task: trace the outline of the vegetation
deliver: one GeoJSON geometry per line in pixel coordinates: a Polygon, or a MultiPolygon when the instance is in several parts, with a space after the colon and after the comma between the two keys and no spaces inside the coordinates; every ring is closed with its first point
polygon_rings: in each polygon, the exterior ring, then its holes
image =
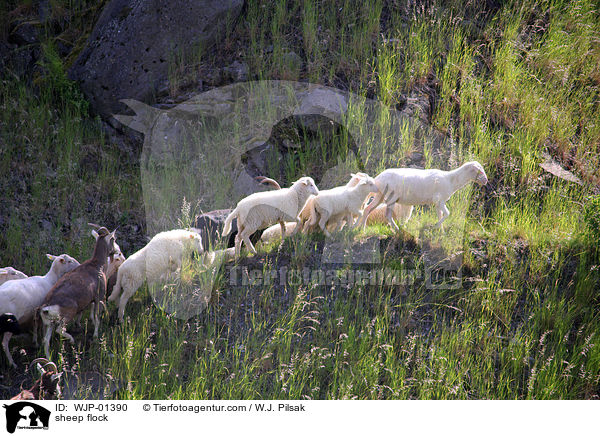
{"type": "MultiPolygon", "coordinates": [[[[461,241],[449,254],[462,254],[462,286],[457,289],[429,289],[423,275],[401,285],[344,283],[343,277],[332,287],[309,283],[231,284],[231,266],[259,269],[263,278],[283,267],[299,270],[317,263],[325,243],[321,235],[299,236],[286,240],[281,250],[274,243],[222,270],[205,312],[185,322],[156,308],[146,286],[131,300],[124,325],[115,325],[114,316],[105,316],[98,344],[85,329],[76,336],[76,345],[54,342],[52,350],[58,364],[81,371],[99,370],[121,384],[117,398],[224,399],[274,398],[369,399],[598,399],[600,392],[600,285],[598,180],[600,164],[600,18],[595,1],[510,1],[481,9],[477,2],[433,1],[403,6],[398,1],[248,1],[243,16],[220,48],[198,54],[196,72],[218,63],[240,43],[253,79],[305,80],[348,90],[401,109],[409,98],[428,92],[430,111],[419,115],[453,144],[452,164],[473,158],[483,163],[491,183],[484,189],[470,189],[452,199],[445,234],[429,236],[432,246],[448,248],[448,241],[461,241]],[[583,179],[583,186],[554,177],[539,167],[545,153],[583,179]],[[292,50],[305,60],[301,69],[289,61],[292,50]],[[458,228],[461,208],[465,211],[466,223],[458,228]]],[[[34,274],[47,270],[43,254],[66,252],[81,260],[89,256],[93,243],[84,224],[91,220],[108,225],[144,226],[138,163],[104,136],[101,121],[90,116],[85,100],[65,75],[65,65],[50,40],[43,42],[44,61],[35,87],[7,72],[0,86],[0,230],[0,262],[34,274]]],[[[419,207],[405,230],[418,238],[392,234],[386,226],[343,234],[355,241],[379,239],[386,252],[381,268],[424,270],[424,260],[417,242],[424,239],[420,227],[435,220],[431,209],[419,207]]],[[[423,148],[389,158],[403,164],[410,152],[421,151],[426,167],[437,163],[432,149],[423,148]]],[[[23,340],[21,362],[28,362],[42,353],[23,340]]],[[[311,167],[310,159],[295,158],[289,171],[295,174],[311,167]]],[[[196,265],[181,277],[193,288],[196,265]]],[[[124,250],[127,256],[145,242],[137,240],[124,250]]],[[[338,274],[356,269],[345,263],[338,274]]],[[[171,93],[180,88],[171,82],[171,93]]],[[[5,369],[8,378],[18,376],[5,369]]]]}

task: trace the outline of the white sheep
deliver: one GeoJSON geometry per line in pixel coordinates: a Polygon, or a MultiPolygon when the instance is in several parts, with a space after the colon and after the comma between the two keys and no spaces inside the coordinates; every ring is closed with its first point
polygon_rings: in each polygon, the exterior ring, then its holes
{"type": "Polygon", "coordinates": [[[236,256],[240,256],[242,240],[251,252],[257,253],[249,237],[256,231],[267,227],[275,223],[279,223],[281,228],[281,234],[285,234],[285,221],[292,221],[296,223],[296,227],[293,233],[297,232],[299,228],[299,214],[310,195],[317,195],[319,191],[311,177],[302,177],[294,183],[291,187],[273,191],[260,192],[252,194],[239,201],[236,207],[226,219],[222,236],[227,236],[231,231],[231,223],[233,219],[237,218],[238,233],[235,242],[235,250],[236,256]]]}
{"type": "MultiPolygon", "coordinates": [[[[413,210],[413,206],[396,203],[393,207],[392,215],[394,220],[398,221],[404,224],[410,219],[413,210]]],[[[367,219],[367,225],[382,224],[387,222],[386,214],[387,205],[381,204],[374,210],[370,214],[367,219]]],[[[261,236],[261,242],[267,243],[281,238],[281,229],[278,223],[264,230],[261,236]]],[[[292,222],[286,222],[286,236],[290,236],[294,229],[295,229],[296,223],[292,222]]],[[[311,199],[316,197],[312,196],[307,202],[307,206],[311,199]]]]}
{"type": "MultiPolygon", "coordinates": [[[[316,197],[315,195],[310,195],[299,215],[300,225],[298,231],[303,231],[306,233],[314,229],[306,224],[310,219],[311,215],[312,203],[316,197]]],[[[261,236],[261,241],[264,243],[277,239],[281,239],[281,227],[279,224],[275,224],[264,231],[261,236]]],[[[355,174],[351,174],[351,179],[345,186],[349,187],[354,186],[363,178],[369,175],[360,172],[355,174]]],[[[296,232],[296,222],[285,222],[286,233],[286,237],[291,235],[296,232]]],[[[345,218],[336,216],[332,218],[328,221],[337,223],[339,219],[345,218]]]]}
{"type": "Polygon", "coordinates": [[[175,272],[182,264],[184,254],[193,251],[200,253],[203,251],[201,236],[196,232],[180,229],[162,232],[154,236],[147,245],[127,258],[118,268],[117,279],[112,292],[108,299],[109,302],[115,302],[122,293],[119,303],[118,312],[119,321],[123,321],[125,308],[128,301],[146,280],[149,285],[161,282],[171,273],[175,272]]]}
{"type": "Polygon", "coordinates": [[[346,186],[320,192],[313,202],[310,210],[311,218],[307,225],[312,226],[318,222],[319,226],[327,237],[331,237],[331,233],[327,229],[326,224],[331,220],[330,224],[335,226],[336,229],[340,229],[344,218],[351,228],[355,228],[354,216],[362,217],[362,212],[361,207],[367,196],[372,192],[377,192],[378,189],[373,178],[367,176],[361,178],[356,186],[346,186]]]}
{"type": "Polygon", "coordinates": [[[19,271],[12,267],[6,267],[4,268],[0,268],[0,285],[8,281],[21,279],[25,278],[29,277],[28,276],[20,271],[19,271]]]}
{"type": "Polygon", "coordinates": [[[439,228],[449,215],[446,203],[453,193],[472,181],[484,186],[488,181],[486,173],[480,163],[473,161],[464,164],[460,167],[451,171],[445,171],[437,169],[422,169],[402,168],[388,169],[379,174],[375,179],[379,192],[375,195],[374,199],[366,208],[358,225],[365,227],[368,215],[383,201],[387,206],[386,217],[390,225],[398,232],[398,227],[392,218],[393,209],[389,207],[397,203],[404,205],[419,205],[434,204],[437,210],[438,220],[435,226],[439,228]]]}
{"type": "MultiPolygon", "coordinates": [[[[404,205],[399,203],[395,203],[392,207],[392,216],[395,221],[398,221],[404,224],[409,221],[412,214],[413,209],[413,205],[404,205]]],[[[382,224],[387,222],[386,214],[387,210],[387,206],[385,204],[381,204],[371,212],[367,218],[367,225],[382,224]]]]}
{"type": "MultiPolygon", "coordinates": [[[[52,262],[50,269],[44,276],[34,276],[19,280],[6,282],[0,288],[0,313],[11,313],[15,315],[21,327],[28,324],[33,324],[37,308],[42,304],[46,296],[50,290],[63,275],[79,266],[79,262],[66,254],[55,256],[48,254],[46,255],[52,262]]],[[[11,365],[16,366],[10,354],[8,343],[12,335],[10,332],[6,332],[3,337],[3,345],[4,351],[11,365]]],[[[37,343],[37,329],[33,328],[34,339],[37,343]]]]}
{"type": "MultiPolygon", "coordinates": [[[[311,217],[311,214],[314,209],[313,202],[316,196],[310,196],[300,214],[301,225],[300,226],[299,231],[306,233],[315,229],[317,224],[310,226],[307,224],[311,217]]],[[[351,174],[351,178],[345,186],[333,188],[329,191],[335,190],[341,192],[344,188],[356,186],[361,180],[370,177],[365,173],[359,172],[355,174],[351,174]]],[[[329,228],[335,228],[339,223],[345,219],[344,213],[330,217],[326,225],[329,228]]],[[[352,217],[356,219],[356,216],[352,217]]]]}

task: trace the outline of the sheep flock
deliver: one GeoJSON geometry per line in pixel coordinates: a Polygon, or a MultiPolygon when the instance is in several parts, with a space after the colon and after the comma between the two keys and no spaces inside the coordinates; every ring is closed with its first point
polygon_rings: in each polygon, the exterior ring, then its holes
{"type": "MultiPolygon", "coordinates": [[[[433,205],[439,218],[435,226],[440,228],[450,213],[446,205],[451,196],[471,181],[483,186],[488,180],[484,168],[473,160],[453,170],[398,168],[386,169],[374,178],[364,173],[353,174],[346,185],[320,191],[311,177],[302,177],[286,189],[271,179],[266,179],[272,190],[257,192],[240,200],[234,208],[223,213],[224,221],[215,219],[210,212],[205,214],[212,227],[168,230],[157,234],[142,248],[126,258],[116,242],[116,232],[95,224],[91,224],[96,242],[89,259],[81,263],[66,254],[46,256],[52,263],[45,276],[29,276],[11,267],[0,268],[0,327],[4,352],[8,365],[16,368],[9,347],[11,336],[30,332],[36,345],[38,332],[44,328],[45,363],[50,359],[49,342],[54,331],[74,344],[74,337],[66,332],[70,322],[78,322],[87,310],[94,325],[94,338],[98,335],[102,309],[112,310],[110,303],[116,303],[119,321],[123,323],[127,302],[144,283],[159,284],[179,274],[185,258],[200,262],[211,262],[215,259],[232,260],[242,255],[242,243],[252,253],[256,253],[255,243],[266,243],[299,233],[322,232],[328,237],[344,228],[363,228],[368,225],[387,223],[395,231],[410,219],[415,205],[433,205]]],[[[54,364],[52,375],[59,372],[54,364]]]]}

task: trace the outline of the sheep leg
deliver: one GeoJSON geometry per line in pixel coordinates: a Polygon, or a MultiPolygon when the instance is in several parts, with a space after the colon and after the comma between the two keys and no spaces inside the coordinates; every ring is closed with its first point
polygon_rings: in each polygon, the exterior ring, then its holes
{"type": "Polygon", "coordinates": [[[241,252],[241,246],[242,240],[240,236],[240,233],[238,232],[235,237],[235,256],[238,257],[240,256],[241,252]]]}
{"type": "Polygon", "coordinates": [[[403,208],[403,213],[405,213],[405,215],[403,217],[403,223],[406,224],[410,219],[412,215],[413,209],[414,208],[413,205],[400,205],[401,208],[403,208]],[[405,211],[404,207],[408,207],[409,208],[405,211]]]}
{"type": "Polygon", "coordinates": [[[285,237],[286,233],[285,222],[283,221],[279,221],[280,226],[281,230],[281,244],[283,244],[283,241],[285,237]]]}
{"type": "MultiPolygon", "coordinates": [[[[247,230],[247,228],[244,228],[244,229],[240,234],[246,246],[252,253],[257,254],[257,252],[251,241],[249,237],[251,235],[250,234],[247,230]]],[[[283,239],[283,234],[282,236],[282,241],[283,239]]]]}
{"type": "Polygon", "coordinates": [[[91,308],[90,317],[94,326],[94,330],[93,337],[96,338],[98,337],[98,333],[99,321],[98,323],[99,315],[99,311],[100,307],[98,303],[92,302],[91,308]]]}
{"type": "Polygon", "coordinates": [[[122,292],[121,298],[119,302],[118,314],[119,322],[123,323],[124,319],[124,314],[126,306],[128,301],[138,288],[133,287],[130,289],[124,288],[122,292]]]}
{"type": "Polygon", "coordinates": [[[364,228],[362,229],[366,228],[366,225],[367,219],[369,215],[383,200],[384,195],[381,191],[373,197],[373,201],[364,209],[362,217],[360,221],[357,225],[358,226],[364,228]]]}
{"type": "Polygon", "coordinates": [[[388,222],[392,228],[395,232],[399,232],[400,230],[398,226],[395,222],[393,218],[393,212],[394,204],[390,205],[386,205],[385,215],[388,222]]]}
{"type": "Polygon", "coordinates": [[[296,218],[296,223],[295,227],[292,231],[290,235],[290,236],[294,236],[296,234],[301,231],[306,234],[309,229],[307,225],[304,225],[303,227],[303,223],[301,219],[300,218],[296,218]]]}
{"type": "Polygon", "coordinates": [[[4,332],[2,343],[4,351],[9,363],[12,367],[16,368],[16,364],[14,362],[10,353],[9,346],[9,341],[12,336],[12,332],[4,332]]]}
{"type": "Polygon", "coordinates": [[[44,338],[44,346],[45,354],[47,359],[50,359],[49,346],[52,333],[52,324],[50,323],[51,324],[46,324],[44,325],[45,329],[44,338]]]}
{"type": "Polygon", "coordinates": [[[331,237],[331,233],[327,230],[326,225],[327,222],[329,217],[327,211],[323,210],[321,213],[321,217],[319,221],[319,226],[327,237],[331,237]]]}
{"type": "Polygon", "coordinates": [[[449,211],[445,204],[446,203],[439,203],[437,206],[437,212],[439,221],[436,223],[435,227],[438,228],[442,228],[442,224],[449,215],[449,211]]]}

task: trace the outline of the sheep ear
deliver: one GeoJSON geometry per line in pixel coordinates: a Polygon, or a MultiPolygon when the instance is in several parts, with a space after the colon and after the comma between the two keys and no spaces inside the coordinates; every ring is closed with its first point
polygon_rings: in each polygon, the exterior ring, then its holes
{"type": "Polygon", "coordinates": [[[47,258],[51,260],[53,260],[57,257],[50,254],[46,254],[47,258]]]}
{"type": "Polygon", "coordinates": [[[65,259],[61,257],[59,259],[60,264],[61,263],[65,263],[65,259]]]}

